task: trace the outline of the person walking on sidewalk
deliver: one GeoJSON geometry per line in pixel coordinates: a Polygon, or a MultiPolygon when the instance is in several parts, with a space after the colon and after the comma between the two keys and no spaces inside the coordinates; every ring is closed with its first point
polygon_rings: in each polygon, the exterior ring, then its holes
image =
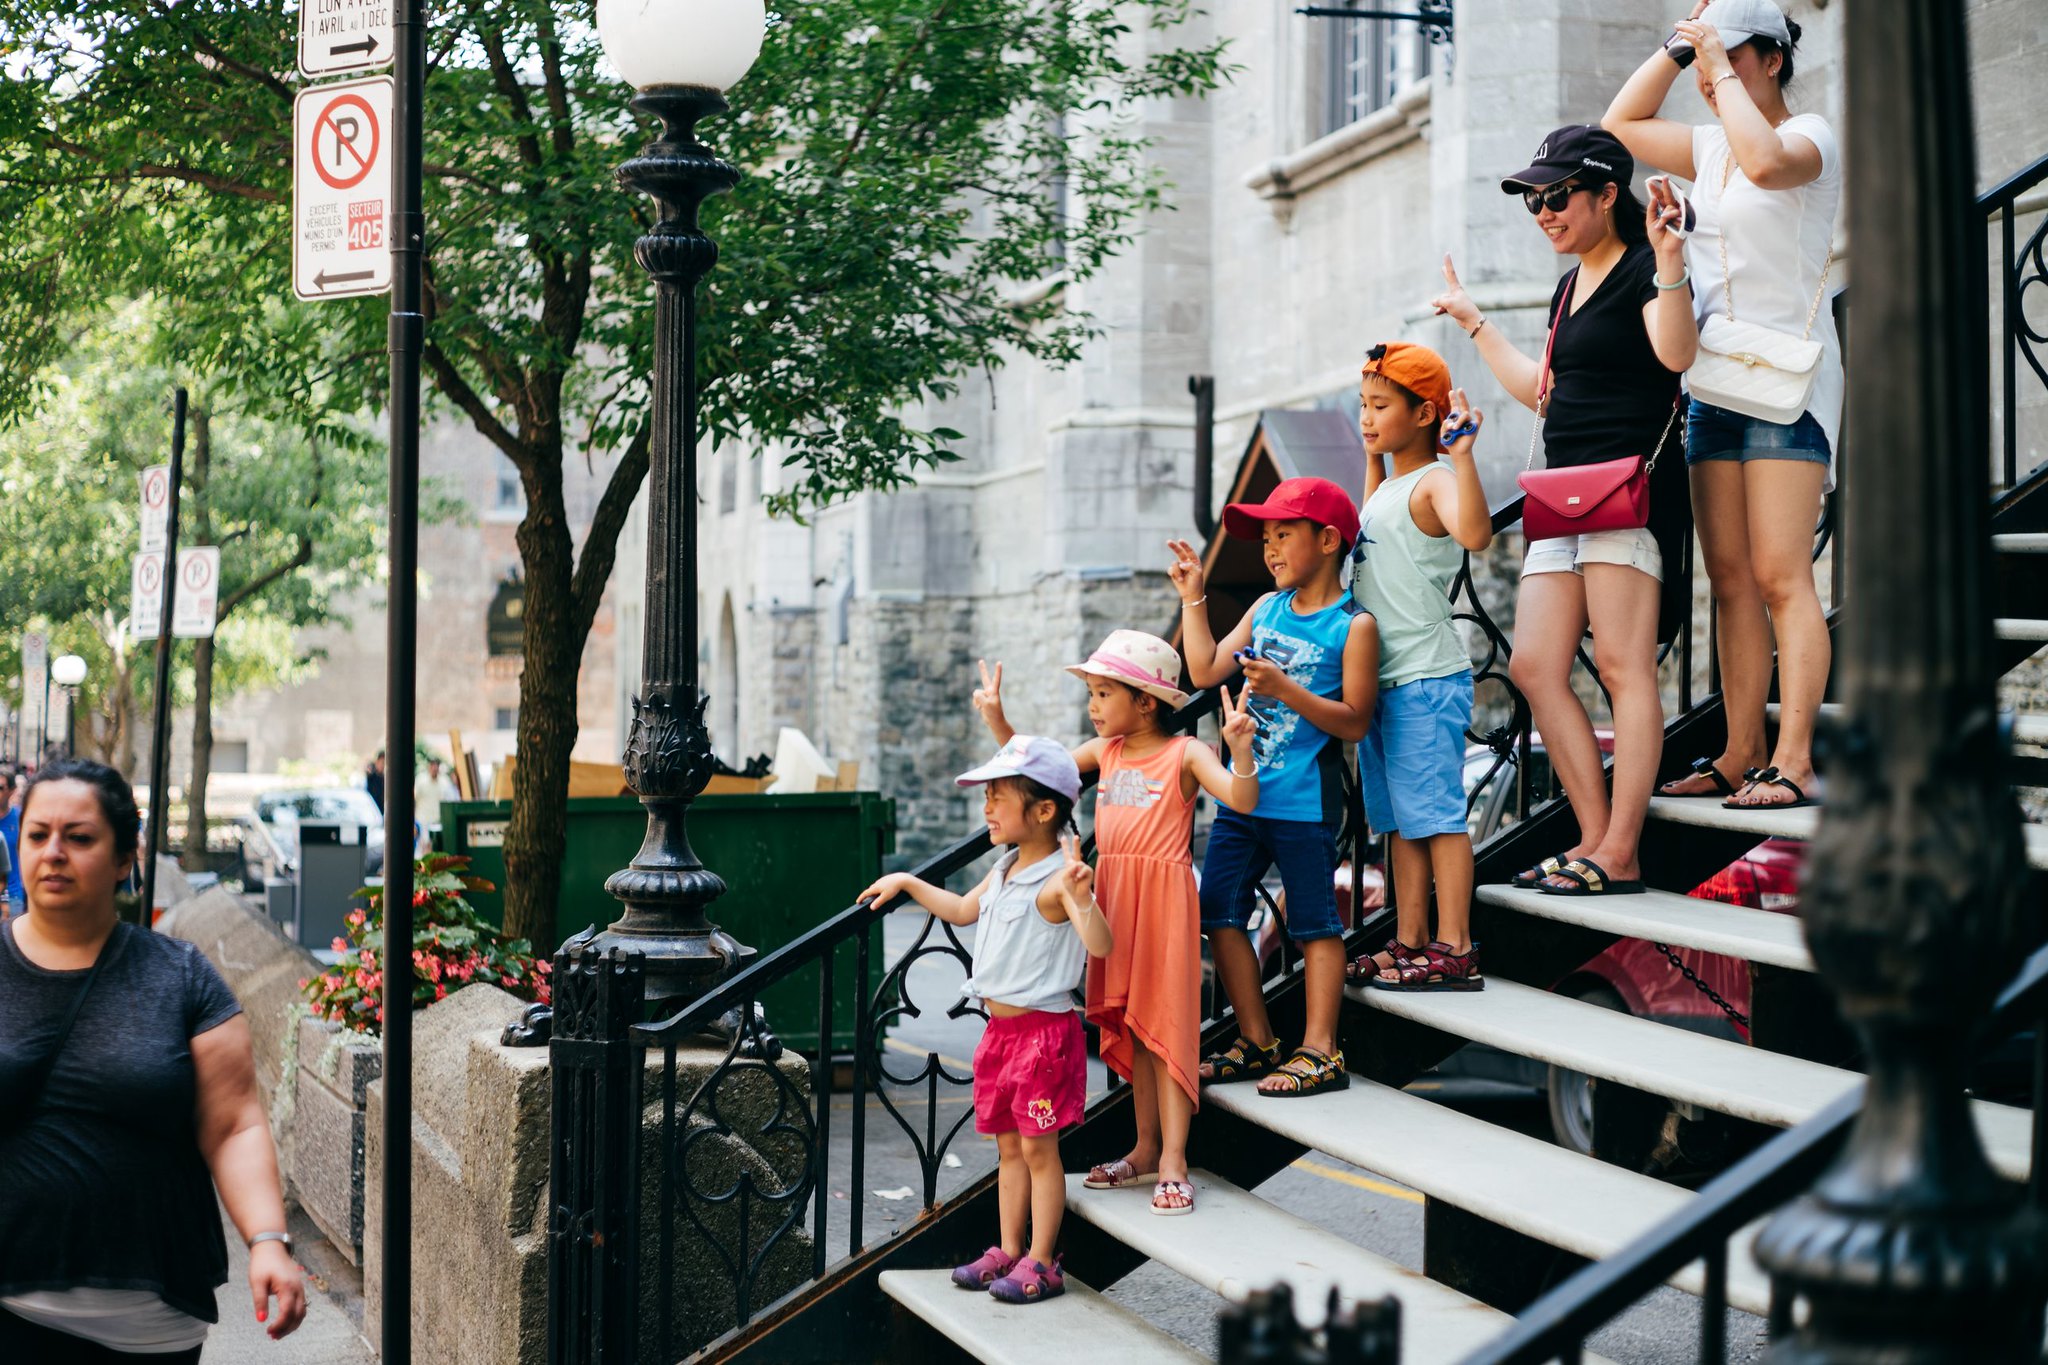
{"type": "Polygon", "coordinates": [[[137,857],[139,817],[131,787],[115,770],[91,760],[62,759],[42,767],[23,795],[21,847],[28,912],[0,926],[0,1323],[0,1361],[84,1365],[133,1360],[192,1365],[219,1314],[213,1290],[228,1278],[221,1204],[250,1248],[248,1277],[254,1315],[277,1340],[296,1330],[306,1310],[303,1272],[293,1260],[271,1134],[257,1090],[249,1025],[228,986],[194,946],[118,920],[114,895],[137,857]]]}

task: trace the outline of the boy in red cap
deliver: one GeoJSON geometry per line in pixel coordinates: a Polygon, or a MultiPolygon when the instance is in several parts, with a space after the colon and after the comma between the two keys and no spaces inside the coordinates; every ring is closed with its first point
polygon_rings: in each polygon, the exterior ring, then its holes
{"type": "Polygon", "coordinates": [[[1241,665],[1245,676],[1244,705],[1258,728],[1252,751],[1260,784],[1258,805],[1250,815],[1219,807],[1209,838],[1200,890],[1202,928],[1210,940],[1217,972],[1236,1014],[1240,1036],[1226,1051],[1203,1060],[1201,1079],[1214,1084],[1258,1078],[1260,1094],[1298,1097],[1349,1085],[1335,1036],[1345,976],[1342,928],[1335,905],[1336,831],[1341,814],[1341,740],[1360,741],[1368,731],[1375,703],[1379,644],[1374,620],[1358,608],[1346,586],[1344,563],[1358,532],[1357,509],[1342,488],[1321,478],[1282,481],[1264,503],[1226,506],[1223,527],[1235,538],[1260,541],[1277,590],[1263,596],[1219,644],[1205,612],[1204,571],[1193,547],[1186,541],[1168,542],[1177,559],[1169,572],[1183,602],[1183,650],[1197,686],[1216,686],[1241,665]],[[1264,1006],[1260,965],[1247,931],[1259,880],[1276,864],[1286,892],[1286,930],[1300,947],[1304,962],[1306,1015],[1302,1045],[1284,1060],[1264,1006]]]}
{"type": "Polygon", "coordinates": [[[1374,618],[1379,631],[1378,702],[1369,733],[1359,747],[1361,785],[1371,828],[1388,836],[1399,918],[1395,937],[1351,965],[1346,974],[1392,990],[1478,990],[1484,986],[1469,928],[1474,866],[1463,784],[1465,737],[1473,708],[1473,674],[1467,650],[1453,622],[1449,588],[1466,551],[1483,551],[1491,542],[1491,516],[1472,450],[1482,419],[1452,382],[1445,361],[1429,347],[1396,341],[1372,347],[1361,375],[1361,427],[1367,467],[1361,534],[1352,556],[1354,597],[1374,618]],[[1437,911],[1437,937],[1428,933],[1432,883],[1437,911]]]}

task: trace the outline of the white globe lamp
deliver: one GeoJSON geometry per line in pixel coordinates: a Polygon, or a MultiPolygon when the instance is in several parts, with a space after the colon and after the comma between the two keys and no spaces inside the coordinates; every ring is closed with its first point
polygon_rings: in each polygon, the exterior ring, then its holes
{"type": "Polygon", "coordinates": [[[618,73],[634,87],[689,86],[727,91],[745,75],[760,53],[766,24],[765,0],[598,0],[596,19],[601,44],[618,73]]]}

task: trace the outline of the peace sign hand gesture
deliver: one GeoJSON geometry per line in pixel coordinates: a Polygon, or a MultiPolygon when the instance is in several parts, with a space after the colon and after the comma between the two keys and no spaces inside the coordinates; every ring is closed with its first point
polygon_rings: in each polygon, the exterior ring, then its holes
{"type": "Polygon", "coordinates": [[[1232,759],[1233,767],[1247,766],[1256,768],[1252,758],[1252,748],[1256,735],[1256,724],[1249,710],[1243,705],[1244,692],[1242,688],[1234,701],[1226,685],[1218,690],[1222,718],[1221,733],[1232,759]],[[1248,760],[1239,765],[1239,759],[1248,760]]]}
{"type": "Polygon", "coordinates": [[[1065,858],[1065,865],[1061,871],[1062,889],[1075,900],[1084,904],[1092,901],[1095,870],[1083,859],[1079,835],[1070,833],[1061,837],[1060,846],[1065,858]]]}
{"type": "Polygon", "coordinates": [[[1476,304],[1472,301],[1458,277],[1450,254],[1446,253],[1443,262],[1443,274],[1446,287],[1444,292],[1432,300],[1432,306],[1438,314],[1448,315],[1470,334],[1484,319],[1476,304]]]}
{"type": "Polygon", "coordinates": [[[1001,695],[1002,665],[999,660],[992,669],[986,660],[977,660],[982,684],[972,693],[972,704],[987,725],[1000,733],[1008,728],[1001,695]]]}
{"type": "Polygon", "coordinates": [[[1205,574],[1198,554],[1190,542],[1183,540],[1169,540],[1166,545],[1176,558],[1169,568],[1169,576],[1184,605],[1192,605],[1205,595],[1205,574]]]}
{"type": "Polygon", "coordinates": [[[1484,416],[1469,403],[1466,393],[1462,388],[1453,388],[1449,402],[1450,410],[1442,424],[1441,439],[1454,455],[1470,455],[1484,416]]]}

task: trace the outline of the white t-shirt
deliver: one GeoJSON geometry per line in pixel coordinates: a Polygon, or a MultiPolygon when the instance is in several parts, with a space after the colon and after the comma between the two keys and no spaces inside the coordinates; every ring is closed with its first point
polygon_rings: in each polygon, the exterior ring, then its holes
{"type": "Polygon", "coordinates": [[[1763,190],[1752,184],[1738,165],[1730,166],[1730,146],[1718,122],[1694,127],[1692,142],[1696,179],[1692,190],[1698,226],[1686,245],[1698,321],[1728,313],[1728,296],[1720,251],[1725,232],[1728,274],[1733,282],[1735,318],[1820,342],[1824,351],[1808,411],[1826,432],[1832,457],[1839,457],[1838,435],[1844,388],[1841,348],[1828,300],[1841,289],[1833,271],[1808,335],[1807,320],[1827,264],[1842,190],[1840,145],[1826,120],[1816,114],[1799,114],[1779,126],[1779,134],[1803,136],[1819,150],[1822,171],[1816,180],[1789,190],[1763,190]]]}
{"type": "Polygon", "coordinates": [[[204,1344],[210,1324],[172,1308],[152,1291],[81,1287],[64,1290],[39,1291],[0,1297],[0,1304],[13,1314],[45,1328],[76,1336],[116,1351],[142,1355],[169,1354],[187,1351],[204,1344]]]}

